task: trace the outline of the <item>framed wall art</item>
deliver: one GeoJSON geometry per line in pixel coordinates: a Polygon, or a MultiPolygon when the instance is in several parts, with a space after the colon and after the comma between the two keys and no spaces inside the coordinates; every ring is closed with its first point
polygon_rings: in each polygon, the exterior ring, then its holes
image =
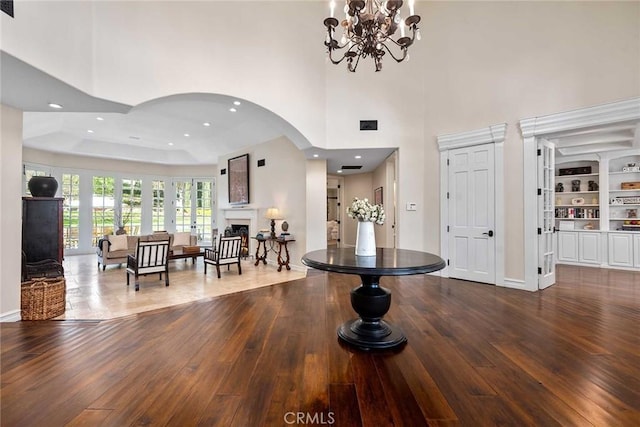
{"type": "Polygon", "coordinates": [[[374,190],[374,204],[383,205],[383,187],[379,187],[374,190]]]}
{"type": "Polygon", "coordinates": [[[229,204],[234,205],[247,204],[250,202],[249,193],[249,154],[245,154],[240,156],[235,157],[228,160],[228,184],[229,204]]]}

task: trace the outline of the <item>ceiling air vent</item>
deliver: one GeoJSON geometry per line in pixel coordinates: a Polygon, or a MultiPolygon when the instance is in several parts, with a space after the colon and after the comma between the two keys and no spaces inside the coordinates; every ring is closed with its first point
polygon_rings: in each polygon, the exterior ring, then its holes
{"type": "Polygon", "coordinates": [[[360,123],[360,130],[363,131],[374,131],[378,130],[378,124],[377,120],[361,120],[360,123]]]}
{"type": "Polygon", "coordinates": [[[362,168],[362,166],[360,165],[349,165],[345,166],[341,166],[341,169],[344,170],[358,170],[362,168]]]}

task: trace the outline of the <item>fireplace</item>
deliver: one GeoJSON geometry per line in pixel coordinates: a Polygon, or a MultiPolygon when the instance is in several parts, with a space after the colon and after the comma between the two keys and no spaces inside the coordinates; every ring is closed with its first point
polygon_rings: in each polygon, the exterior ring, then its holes
{"type": "Polygon", "coordinates": [[[221,209],[224,217],[224,231],[229,227],[232,233],[235,227],[237,231],[240,227],[246,228],[247,231],[246,236],[246,244],[243,240],[243,246],[246,246],[249,254],[255,253],[256,248],[255,245],[255,240],[249,238],[254,231],[259,229],[258,218],[258,210],[251,208],[229,208],[225,209],[221,209]]]}
{"type": "Polygon", "coordinates": [[[241,234],[249,235],[249,225],[241,224],[232,224],[227,228],[229,228],[230,226],[232,235],[236,236],[237,235],[243,235],[241,234]]]}
{"type": "Polygon", "coordinates": [[[241,236],[241,257],[246,258],[249,256],[249,226],[242,224],[232,224],[226,228],[224,234],[226,236],[241,236]]]}

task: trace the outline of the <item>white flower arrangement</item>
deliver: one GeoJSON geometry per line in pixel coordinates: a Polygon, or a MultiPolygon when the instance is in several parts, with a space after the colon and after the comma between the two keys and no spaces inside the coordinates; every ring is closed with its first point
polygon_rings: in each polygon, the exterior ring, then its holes
{"type": "Polygon", "coordinates": [[[359,221],[373,222],[380,225],[384,224],[385,218],[385,213],[382,205],[374,204],[369,203],[368,199],[358,199],[357,197],[352,201],[351,206],[347,207],[347,215],[351,218],[356,219],[359,221]]]}

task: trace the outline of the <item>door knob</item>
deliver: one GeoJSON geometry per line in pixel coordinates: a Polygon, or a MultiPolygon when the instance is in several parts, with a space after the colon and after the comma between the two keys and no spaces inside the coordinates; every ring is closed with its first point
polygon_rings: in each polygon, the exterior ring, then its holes
{"type": "Polygon", "coordinates": [[[487,236],[492,237],[494,234],[495,233],[491,230],[490,230],[487,232],[481,233],[484,235],[489,235],[487,236]]]}

